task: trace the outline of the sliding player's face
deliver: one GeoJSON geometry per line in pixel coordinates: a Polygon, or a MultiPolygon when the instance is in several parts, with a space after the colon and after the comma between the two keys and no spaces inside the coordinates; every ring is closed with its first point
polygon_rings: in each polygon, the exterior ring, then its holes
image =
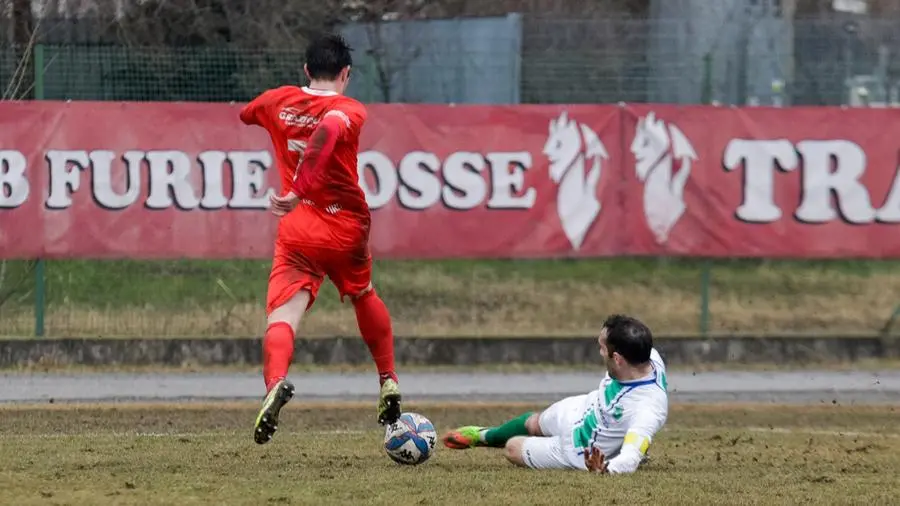
{"type": "Polygon", "coordinates": [[[608,370],[613,362],[611,355],[607,346],[607,338],[608,332],[605,326],[601,331],[598,340],[599,348],[601,357],[606,365],[608,370]]]}
{"type": "Polygon", "coordinates": [[[598,340],[601,356],[605,363],[608,372],[612,378],[617,378],[620,365],[621,357],[617,354],[610,351],[607,345],[608,330],[604,327],[601,331],[598,340]]]}

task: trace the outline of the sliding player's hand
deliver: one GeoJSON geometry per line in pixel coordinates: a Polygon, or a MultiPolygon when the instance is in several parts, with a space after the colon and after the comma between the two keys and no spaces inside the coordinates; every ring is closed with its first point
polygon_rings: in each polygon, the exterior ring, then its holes
{"type": "Polygon", "coordinates": [[[285,196],[280,196],[273,194],[270,198],[271,208],[274,215],[280,217],[284,216],[294,209],[300,200],[299,197],[292,192],[288,192],[285,196]]]}
{"type": "Polygon", "coordinates": [[[599,448],[590,447],[585,449],[584,455],[585,465],[588,471],[604,474],[608,474],[608,461],[606,461],[605,456],[599,448]]]}

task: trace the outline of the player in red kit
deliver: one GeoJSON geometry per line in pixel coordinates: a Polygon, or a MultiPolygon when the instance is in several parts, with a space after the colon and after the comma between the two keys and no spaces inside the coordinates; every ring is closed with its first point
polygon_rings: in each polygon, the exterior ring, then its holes
{"type": "Polygon", "coordinates": [[[349,298],[353,303],[360,332],[376,364],[381,385],[377,419],[380,424],[394,423],[399,417],[401,396],[395,371],[392,325],[387,308],[373,288],[371,277],[372,260],[369,249],[370,214],[364,193],[358,183],[357,156],[361,129],[366,119],[365,106],[343,94],[349,79],[352,60],[349,47],[340,36],[327,36],[312,43],[307,49],[304,70],[311,83],[305,87],[286,86],[264,92],[240,111],[242,123],[264,127],[271,137],[282,182],[282,194],[271,198],[272,212],[280,218],[267,296],[267,328],[263,342],[263,372],[267,393],[255,424],[254,439],[259,445],[268,442],[277,429],[280,410],[294,395],[294,386],[286,378],[293,354],[295,336],[305,313],[312,305],[326,275],[337,286],[342,300],[349,298]]]}

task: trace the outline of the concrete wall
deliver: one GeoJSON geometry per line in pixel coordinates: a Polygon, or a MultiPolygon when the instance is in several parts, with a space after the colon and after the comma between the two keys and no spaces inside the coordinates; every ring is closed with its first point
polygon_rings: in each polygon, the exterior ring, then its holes
{"type": "MultiPolygon", "coordinates": [[[[28,339],[0,341],[0,368],[18,368],[37,365],[55,366],[150,365],[180,366],[257,365],[261,363],[261,339],[100,339],[28,339]]],[[[877,359],[895,359],[900,357],[900,340],[874,337],[835,337],[821,338],[812,336],[783,338],[724,337],[720,338],[657,338],[656,345],[670,365],[721,364],[800,364],[877,359]]],[[[582,365],[600,364],[595,337],[578,338],[397,338],[395,354],[398,364],[474,366],[488,364],[537,364],[582,365]]],[[[294,364],[335,365],[370,364],[369,352],[360,338],[297,340],[294,364]]]]}

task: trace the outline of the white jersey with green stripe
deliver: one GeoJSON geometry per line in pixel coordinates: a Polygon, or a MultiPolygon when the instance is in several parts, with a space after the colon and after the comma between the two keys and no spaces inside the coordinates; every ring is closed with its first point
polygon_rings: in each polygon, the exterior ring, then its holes
{"type": "Polygon", "coordinates": [[[586,448],[593,447],[601,450],[608,460],[610,472],[632,472],[646,452],[654,436],[662,427],[667,419],[668,408],[667,382],[665,365],[659,353],[654,348],[651,352],[652,375],[633,381],[619,381],[610,377],[607,372],[598,389],[588,394],[587,399],[589,406],[583,419],[576,423],[572,435],[575,449],[580,453],[586,448]],[[623,452],[623,445],[631,446],[630,452],[623,452]],[[621,452],[622,458],[616,461],[621,452]]]}

